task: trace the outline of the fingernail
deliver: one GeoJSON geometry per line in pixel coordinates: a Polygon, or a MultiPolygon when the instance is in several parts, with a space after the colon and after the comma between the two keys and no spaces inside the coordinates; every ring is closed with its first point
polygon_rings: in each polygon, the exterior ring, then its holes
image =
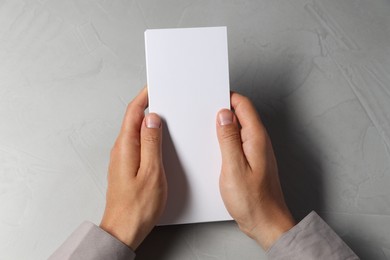
{"type": "Polygon", "coordinates": [[[220,125],[222,126],[231,124],[233,121],[233,113],[229,110],[225,109],[221,111],[220,111],[218,115],[218,120],[220,125]]]}
{"type": "Polygon", "coordinates": [[[146,121],[146,127],[149,128],[160,128],[161,124],[161,120],[160,117],[155,114],[149,114],[145,116],[147,117],[146,118],[145,123],[146,121]]]}

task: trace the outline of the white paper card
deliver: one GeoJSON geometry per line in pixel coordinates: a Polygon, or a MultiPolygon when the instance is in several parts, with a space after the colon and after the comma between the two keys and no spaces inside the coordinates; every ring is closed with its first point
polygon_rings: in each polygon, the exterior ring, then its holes
{"type": "Polygon", "coordinates": [[[158,113],[163,119],[163,158],[168,184],[168,199],[165,212],[160,221],[160,225],[230,220],[231,218],[225,208],[219,192],[219,178],[221,167],[221,157],[216,132],[216,117],[218,110],[230,107],[227,37],[226,27],[212,27],[208,28],[164,29],[146,30],[145,37],[147,76],[147,80],[149,95],[149,112],[158,113]]]}

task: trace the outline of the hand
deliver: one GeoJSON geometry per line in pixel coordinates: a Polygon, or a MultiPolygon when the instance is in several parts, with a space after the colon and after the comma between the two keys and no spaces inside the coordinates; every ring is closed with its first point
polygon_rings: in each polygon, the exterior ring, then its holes
{"type": "Polygon", "coordinates": [[[121,129],[120,133],[111,151],[110,162],[108,176],[108,187],[106,197],[106,206],[103,218],[101,222],[100,227],[120,240],[134,250],[136,249],[153,228],[161,215],[165,207],[167,195],[167,184],[162,162],[161,147],[162,132],[161,127],[161,120],[158,115],[152,113],[145,116],[144,111],[147,106],[147,91],[145,87],[136,98],[128,105],[121,129]]]}
{"type": "Polygon", "coordinates": [[[249,99],[236,93],[231,94],[231,103],[235,113],[226,109],[220,111],[217,116],[217,131],[222,157],[222,168],[220,178],[220,192],[225,205],[228,211],[238,224],[240,229],[250,237],[254,239],[266,250],[285,232],[294,226],[295,222],[290,213],[285,203],[279,180],[277,166],[272,146],[267,133],[255,109],[249,99]]]}

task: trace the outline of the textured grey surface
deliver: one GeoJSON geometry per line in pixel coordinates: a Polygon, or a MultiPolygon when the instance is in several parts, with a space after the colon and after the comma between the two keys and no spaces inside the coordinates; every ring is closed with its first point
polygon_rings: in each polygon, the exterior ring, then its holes
{"type": "MultiPolygon", "coordinates": [[[[45,259],[85,218],[98,223],[104,207],[105,178],[110,148],[117,134],[126,105],[146,82],[143,31],[148,28],[213,26],[228,25],[231,89],[250,96],[255,103],[270,133],[279,162],[280,173],[288,204],[298,219],[314,208],[363,259],[390,259],[390,15],[390,2],[385,0],[340,0],[317,1],[309,0],[209,1],[41,0],[0,0],[0,259],[45,259]]],[[[257,245],[241,233],[232,222],[222,222],[157,228],[139,249],[137,259],[265,259],[265,255],[257,245]]]]}

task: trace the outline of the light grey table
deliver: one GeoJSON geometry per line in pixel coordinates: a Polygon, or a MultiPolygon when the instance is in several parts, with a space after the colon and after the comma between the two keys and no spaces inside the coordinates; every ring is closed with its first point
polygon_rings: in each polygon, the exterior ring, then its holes
{"type": "MultiPolygon", "coordinates": [[[[0,260],[46,259],[85,218],[98,224],[104,207],[105,179],[110,149],[117,134],[126,105],[146,82],[143,31],[148,28],[192,27],[228,25],[231,89],[249,96],[256,105],[270,133],[277,155],[282,183],[288,203],[298,220],[314,208],[363,259],[390,259],[390,8],[390,2],[385,0],[325,0],[191,1],[60,0],[0,0],[0,260]]],[[[158,227],[138,250],[138,259],[266,259],[263,251],[231,222],[158,227]]]]}

